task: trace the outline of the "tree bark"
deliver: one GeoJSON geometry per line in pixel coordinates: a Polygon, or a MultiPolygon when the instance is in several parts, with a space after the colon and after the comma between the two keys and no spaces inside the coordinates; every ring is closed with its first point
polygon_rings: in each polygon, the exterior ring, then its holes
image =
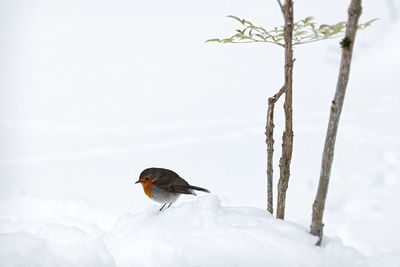
{"type": "Polygon", "coordinates": [[[278,186],[277,212],[276,217],[280,219],[284,219],[286,194],[290,175],[290,166],[292,155],[293,141],[292,118],[292,73],[294,60],[293,59],[292,41],[293,27],[293,0],[285,0],[284,4],[281,8],[285,23],[284,29],[285,51],[285,100],[284,104],[285,118],[285,130],[282,139],[282,155],[280,159],[280,177],[278,186]]]}
{"type": "Polygon", "coordinates": [[[268,99],[268,105],[266,125],[266,130],[265,135],[266,133],[267,155],[267,210],[273,215],[273,157],[274,147],[273,149],[274,141],[273,137],[274,125],[273,119],[274,113],[274,108],[275,104],[279,98],[285,91],[285,86],[282,86],[278,93],[268,99]]]}
{"type": "Polygon", "coordinates": [[[335,142],[336,138],[339,121],[345,96],[346,88],[348,83],[353,49],[355,39],[358,26],[358,21],[361,14],[362,13],[361,0],[352,0],[348,9],[348,19],[346,27],[346,33],[344,38],[341,43],[342,47],[342,56],[340,66],[339,75],[337,83],[335,95],[331,105],[329,121],[323,153],[321,169],[318,189],[313,206],[312,220],[310,233],[319,237],[317,245],[321,244],[323,233],[323,216],[328,189],[332,163],[334,155],[335,142]]]}

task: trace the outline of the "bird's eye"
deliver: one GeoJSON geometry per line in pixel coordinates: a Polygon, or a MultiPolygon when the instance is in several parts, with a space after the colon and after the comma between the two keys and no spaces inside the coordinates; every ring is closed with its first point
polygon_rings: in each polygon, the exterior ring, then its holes
{"type": "Polygon", "coordinates": [[[145,177],[145,180],[149,180],[149,177],[145,177]]]}

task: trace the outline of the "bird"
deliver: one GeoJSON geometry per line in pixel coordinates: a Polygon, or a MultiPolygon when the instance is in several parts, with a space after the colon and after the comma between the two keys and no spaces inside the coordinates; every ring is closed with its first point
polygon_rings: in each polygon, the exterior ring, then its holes
{"type": "Polygon", "coordinates": [[[142,171],[139,177],[139,180],[134,184],[141,183],[145,194],[151,199],[156,202],[163,204],[163,205],[160,209],[161,212],[165,206],[169,203],[168,208],[178,199],[181,194],[196,195],[195,190],[210,193],[210,191],[204,188],[196,186],[190,185],[187,181],[182,178],[175,172],[169,169],[152,167],[153,168],[148,168],[142,171]]]}

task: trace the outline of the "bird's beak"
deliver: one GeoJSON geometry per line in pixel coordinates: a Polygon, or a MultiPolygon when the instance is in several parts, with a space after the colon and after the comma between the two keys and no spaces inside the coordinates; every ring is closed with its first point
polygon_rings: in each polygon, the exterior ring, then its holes
{"type": "Polygon", "coordinates": [[[140,182],[141,181],[139,180],[134,183],[136,184],[140,182]]]}

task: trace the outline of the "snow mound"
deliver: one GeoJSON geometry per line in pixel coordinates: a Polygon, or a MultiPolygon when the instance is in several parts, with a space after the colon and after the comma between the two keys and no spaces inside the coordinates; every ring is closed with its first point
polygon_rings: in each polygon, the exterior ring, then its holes
{"type": "Polygon", "coordinates": [[[185,203],[159,212],[160,206],[156,205],[137,214],[127,213],[115,220],[107,214],[103,213],[84,201],[78,200],[56,201],[28,196],[13,199],[0,206],[0,267],[55,267],[67,267],[72,266],[93,267],[200,266],[292,266],[322,267],[345,266],[390,266],[399,261],[398,253],[394,252],[374,258],[366,258],[353,248],[344,246],[340,240],[325,237],[322,247],[315,247],[316,238],[310,235],[305,227],[297,224],[276,219],[265,210],[256,208],[226,207],[222,206],[218,197],[209,195],[196,198],[193,202],[185,203]]]}
{"type": "Polygon", "coordinates": [[[296,224],[276,219],[264,210],[252,208],[234,208],[222,207],[218,198],[214,196],[204,196],[191,203],[187,203],[159,212],[159,207],[152,207],[138,214],[124,214],[117,222],[106,238],[106,243],[118,266],[122,267],[129,266],[292,266],[355,266],[364,259],[355,249],[345,246],[338,240],[327,240],[322,248],[315,246],[317,239],[309,234],[304,227],[296,224]]]}
{"type": "Polygon", "coordinates": [[[0,206],[0,267],[26,266],[45,267],[68,267],[73,266],[92,267],[114,267],[115,263],[104,242],[104,237],[107,227],[111,228],[115,220],[112,216],[99,211],[88,202],[81,199],[51,200],[27,194],[23,194],[1,201],[0,206]]]}

